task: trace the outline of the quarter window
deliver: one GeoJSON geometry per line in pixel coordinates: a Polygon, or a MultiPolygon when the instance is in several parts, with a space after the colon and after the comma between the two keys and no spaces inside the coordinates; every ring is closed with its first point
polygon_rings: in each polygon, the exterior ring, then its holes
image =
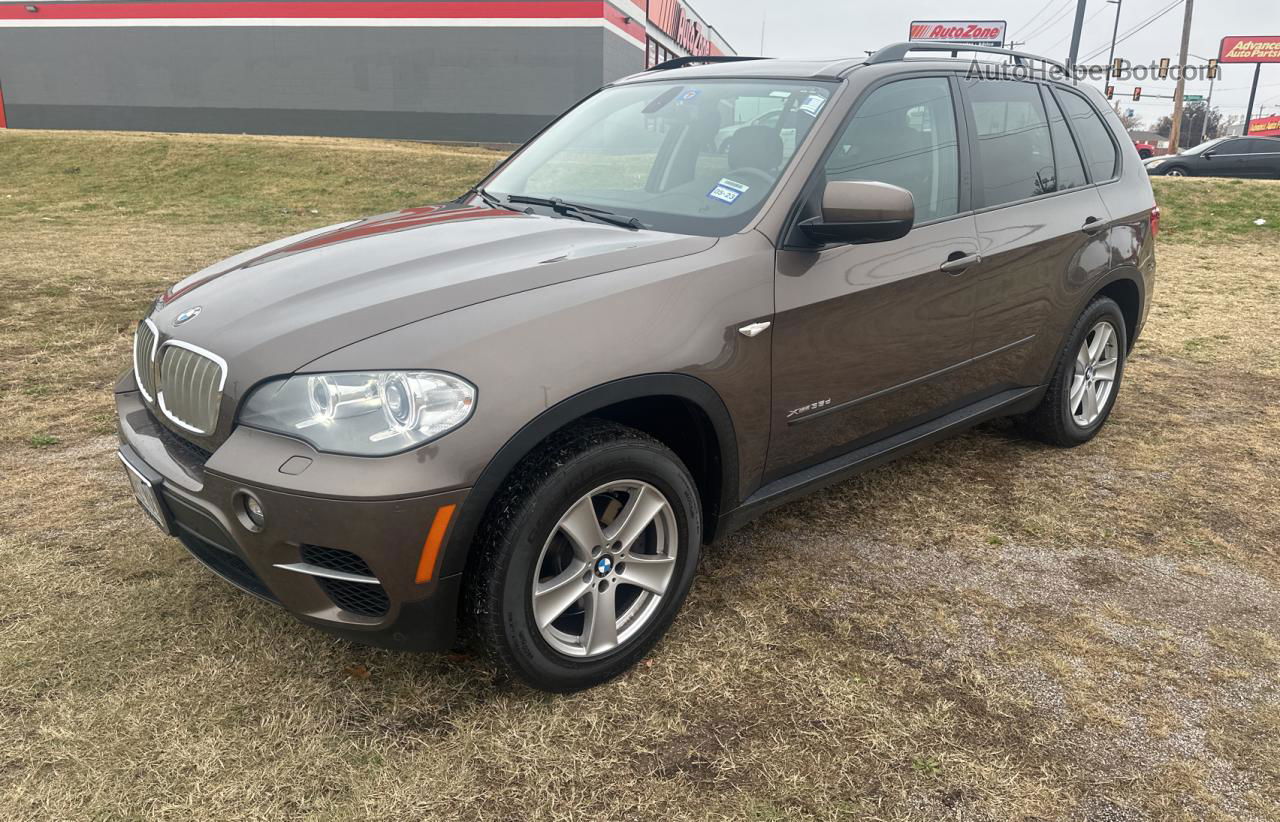
{"type": "Polygon", "coordinates": [[[914,197],[917,223],[953,216],[959,209],[959,158],[955,114],[949,82],[946,78],[920,78],[893,82],[874,91],[863,101],[845,131],[837,140],[825,168],[827,181],[871,181],[888,183],[907,189],[914,197]]]}
{"type": "Polygon", "coordinates": [[[1057,95],[1080,143],[1094,182],[1104,182],[1116,176],[1119,156],[1107,126],[1092,105],[1078,94],[1060,89],[1057,95]]]}
{"type": "Polygon", "coordinates": [[[1037,85],[1014,81],[991,80],[974,82],[968,92],[978,145],[977,159],[981,175],[982,205],[991,207],[1054,192],[1058,189],[1050,128],[1037,85]]]}
{"type": "Polygon", "coordinates": [[[1044,101],[1048,112],[1056,170],[1056,190],[1060,191],[1084,186],[1087,182],[1083,163],[1078,149],[1058,104],[1050,97],[1044,101]]]}

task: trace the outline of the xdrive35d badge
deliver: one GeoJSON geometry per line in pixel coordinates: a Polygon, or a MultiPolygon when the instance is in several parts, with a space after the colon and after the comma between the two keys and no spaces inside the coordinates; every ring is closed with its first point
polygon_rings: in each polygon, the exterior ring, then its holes
{"type": "MultiPolygon", "coordinates": [[[[1057,446],[1079,446],[1099,434],[1118,398],[1126,359],[1142,329],[1153,284],[1158,216],[1145,170],[1117,117],[1095,89],[1041,78],[976,79],[951,44],[902,43],[860,59],[809,62],[726,58],[682,59],[613,83],[581,102],[459,198],[314,230],[239,254],[175,283],[137,326],[131,367],[116,386],[122,467],[145,513],[218,576],[322,629],[357,641],[406,650],[442,650],[467,642],[532,686],[559,692],[591,687],[623,672],[653,648],[677,617],[695,579],[701,547],[776,505],[994,417],[1015,416],[1025,432],[1057,446]]],[[[1010,52],[971,46],[978,57],[1007,62],[1010,52]]]]}

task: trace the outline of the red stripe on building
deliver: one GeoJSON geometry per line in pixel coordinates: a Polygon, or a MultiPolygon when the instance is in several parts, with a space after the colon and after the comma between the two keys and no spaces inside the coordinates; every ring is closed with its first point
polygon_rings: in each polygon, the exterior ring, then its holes
{"type": "Polygon", "coordinates": [[[544,19],[601,17],[605,12],[603,0],[562,0],[558,2],[521,3],[515,2],[409,2],[393,0],[386,2],[303,1],[257,2],[247,0],[243,2],[171,2],[39,3],[37,13],[27,12],[25,4],[0,4],[0,20],[157,19],[278,18],[394,18],[453,19],[476,18],[544,19]]]}
{"type": "Polygon", "coordinates": [[[618,9],[609,3],[605,3],[603,10],[604,19],[616,26],[643,43],[647,35],[644,23],[618,9]]]}

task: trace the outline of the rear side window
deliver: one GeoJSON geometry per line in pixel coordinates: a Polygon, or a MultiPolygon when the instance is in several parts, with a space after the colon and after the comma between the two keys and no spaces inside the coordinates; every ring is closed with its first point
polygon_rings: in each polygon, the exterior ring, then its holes
{"type": "Polygon", "coordinates": [[[1045,106],[1048,112],[1056,170],[1056,189],[1060,191],[1084,186],[1087,182],[1083,163],[1077,146],[1058,105],[1045,90],[1046,94],[1045,106]]]}
{"type": "Polygon", "coordinates": [[[1106,125],[1097,111],[1081,95],[1059,89],[1057,95],[1078,139],[1094,182],[1104,182],[1116,176],[1119,157],[1106,125]]]}
{"type": "Polygon", "coordinates": [[[977,160],[981,176],[982,205],[989,207],[1031,198],[1058,190],[1050,128],[1037,85],[1015,81],[979,80],[967,89],[978,140],[977,160]]]}
{"type": "Polygon", "coordinates": [[[959,209],[959,162],[956,121],[949,81],[945,78],[918,78],[889,83],[874,91],[862,102],[845,131],[837,140],[825,168],[828,181],[877,181],[899,186],[911,192],[915,202],[917,223],[953,216],[959,209]]]}

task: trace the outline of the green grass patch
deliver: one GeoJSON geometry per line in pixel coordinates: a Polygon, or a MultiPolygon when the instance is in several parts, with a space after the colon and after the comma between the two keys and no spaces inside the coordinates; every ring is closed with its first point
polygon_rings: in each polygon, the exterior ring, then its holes
{"type": "Polygon", "coordinates": [[[1152,179],[1157,202],[1161,209],[1161,240],[1168,242],[1191,242],[1235,238],[1280,241],[1280,183],[1258,180],[1157,177],[1152,179]],[[1254,224],[1259,218],[1266,222],[1261,226],[1254,224]]]}

